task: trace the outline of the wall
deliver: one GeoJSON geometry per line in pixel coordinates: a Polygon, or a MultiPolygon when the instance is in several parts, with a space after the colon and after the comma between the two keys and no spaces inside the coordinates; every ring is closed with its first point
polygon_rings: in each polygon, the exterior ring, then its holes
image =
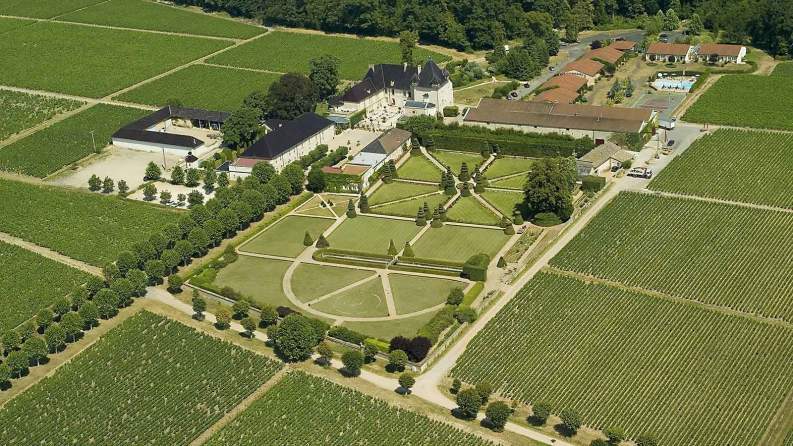
{"type": "Polygon", "coordinates": [[[414,97],[416,101],[429,102],[435,104],[438,110],[442,110],[443,108],[454,104],[453,87],[451,82],[448,81],[437,89],[414,88],[414,97]]]}
{"type": "Polygon", "coordinates": [[[589,137],[595,140],[603,139],[605,142],[614,132],[609,132],[585,130],[571,129],[570,130],[564,129],[541,127],[513,125],[507,124],[484,123],[464,121],[464,125],[469,125],[483,127],[493,130],[500,129],[508,129],[515,130],[527,133],[535,133],[548,134],[552,133],[573,136],[571,137],[578,138],[589,137]]]}
{"type": "Polygon", "coordinates": [[[163,149],[168,153],[183,157],[190,151],[197,153],[204,149],[206,145],[202,145],[194,149],[185,147],[175,146],[165,144],[151,143],[118,138],[113,138],[112,141],[113,145],[119,148],[142,151],[149,152],[154,152],[161,153],[163,149]]]}

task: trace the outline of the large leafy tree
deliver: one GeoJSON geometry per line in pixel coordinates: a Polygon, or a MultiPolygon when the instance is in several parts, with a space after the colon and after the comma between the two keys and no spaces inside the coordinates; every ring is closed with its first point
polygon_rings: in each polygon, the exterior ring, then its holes
{"type": "Polygon", "coordinates": [[[551,212],[557,215],[561,220],[566,220],[571,216],[573,208],[572,197],[577,173],[574,160],[566,158],[545,158],[539,160],[527,177],[525,189],[525,204],[529,212],[533,215],[545,212],[551,212]]]}
{"type": "Polygon", "coordinates": [[[224,143],[233,148],[246,148],[255,142],[261,131],[260,123],[262,118],[261,110],[252,107],[242,106],[231,114],[222,127],[224,143]]]}
{"type": "Polygon", "coordinates": [[[340,62],[338,58],[330,55],[325,55],[309,60],[310,71],[309,78],[313,84],[316,90],[316,95],[319,100],[325,100],[335,94],[340,81],[339,74],[339,66],[340,62]]]}
{"type": "Polygon", "coordinates": [[[315,328],[308,319],[303,316],[295,314],[290,314],[278,325],[273,327],[267,332],[273,340],[277,351],[285,360],[294,362],[308,359],[313,352],[314,347],[318,344],[315,328]]]}
{"type": "Polygon", "coordinates": [[[293,119],[303,114],[314,110],[317,102],[315,87],[312,81],[306,75],[295,73],[287,73],[269,87],[267,100],[270,118],[274,118],[288,120],[293,119]]]}

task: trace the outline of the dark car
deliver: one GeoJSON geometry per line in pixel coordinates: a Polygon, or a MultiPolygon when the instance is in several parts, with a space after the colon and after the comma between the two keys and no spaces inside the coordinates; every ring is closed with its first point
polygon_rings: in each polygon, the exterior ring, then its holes
{"type": "Polygon", "coordinates": [[[523,87],[527,89],[530,88],[530,84],[531,83],[527,82],[523,84],[523,87]]]}
{"type": "Polygon", "coordinates": [[[674,146],[674,145],[676,141],[674,139],[667,141],[667,147],[671,147],[674,146]]]}

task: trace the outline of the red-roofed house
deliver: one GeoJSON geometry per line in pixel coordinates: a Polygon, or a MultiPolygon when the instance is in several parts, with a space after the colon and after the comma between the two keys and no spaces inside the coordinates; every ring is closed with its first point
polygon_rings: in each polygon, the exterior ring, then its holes
{"type": "Polygon", "coordinates": [[[551,88],[553,89],[544,90],[533,98],[530,100],[537,102],[572,104],[579,98],[580,94],[578,92],[562,88],[551,88]]]}
{"type": "Polygon", "coordinates": [[[694,58],[694,47],[687,44],[679,44],[655,42],[648,47],[645,57],[647,61],[669,63],[688,63],[694,58]]]}
{"type": "Polygon", "coordinates": [[[740,45],[720,44],[701,44],[697,49],[697,58],[700,62],[707,63],[733,63],[742,64],[747,51],[745,47],[740,45]]]}
{"type": "Polygon", "coordinates": [[[625,56],[625,54],[621,51],[611,47],[602,47],[591,51],[582,57],[593,60],[602,61],[615,65],[619,65],[625,56]]]}
{"type": "Polygon", "coordinates": [[[620,51],[628,51],[635,50],[637,43],[633,41],[625,40],[617,41],[608,46],[620,51]]]}
{"type": "Polygon", "coordinates": [[[592,86],[599,77],[604,67],[602,63],[589,59],[582,58],[567,64],[561,71],[562,74],[570,74],[582,77],[587,80],[587,85],[592,86]]]}

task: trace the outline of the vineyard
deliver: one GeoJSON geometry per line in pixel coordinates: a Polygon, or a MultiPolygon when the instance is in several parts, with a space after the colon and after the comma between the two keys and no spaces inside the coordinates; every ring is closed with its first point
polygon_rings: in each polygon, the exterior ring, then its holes
{"type": "Polygon", "coordinates": [[[696,195],[712,198],[789,208],[793,208],[793,183],[790,179],[790,173],[793,169],[793,136],[788,134],[721,129],[704,137],[696,142],[681,155],[676,157],[650,185],[650,189],[668,192],[696,195]]]}
{"type": "Polygon", "coordinates": [[[623,193],[599,213],[551,262],[554,267],[621,282],[630,285],[772,318],[781,318],[793,323],[793,283],[790,279],[793,256],[790,249],[793,244],[793,213],[768,211],[696,200],[657,197],[646,194],[623,193]]]}
{"type": "Polygon", "coordinates": [[[502,395],[528,402],[549,401],[557,414],[563,409],[573,409],[579,412],[587,425],[602,428],[623,427],[632,438],[647,432],[654,432],[664,446],[689,446],[757,445],[765,429],[793,386],[793,368],[789,366],[793,351],[793,329],[776,324],[764,323],[705,309],[696,305],[668,301],[607,286],[587,284],[575,279],[540,272],[474,339],[451,373],[469,384],[485,380],[495,384],[502,395]]]}
{"type": "Polygon", "coordinates": [[[419,446],[484,446],[492,443],[447,424],[432,420],[414,412],[390,406],[383,401],[348,388],[299,372],[289,374],[239,416],[208,441],[207,446],[270,446],[298,446],[323,444],[329,446],[400,446],[404,445],[419,446]]]}
{"type": "Polygon", "coordinates": [[[119,445],[187,444],[270,378],[280,368],[277,363],[229,344],[199,333],[184,325],[144,311],[132,317],[55,373],[11,401],[0,412],[0,444],[17,444],[56,445],[70,444],[119,445]]]}
{"type": "Polygon", "coordinates": [[[0,314],[0,334],[12,328],[33,317],[40,309],[53,304],[55,300],[65,296],[76,286],[88,280],[88,275],[57,262],[45,258],[21,248],[0,242],[0,291],[0,305],[4,309],[0,314]]]}
{"type": "Polygon", "coordinates": [[[98,152],[108,144],[113,133],[128,123],[144,116],[148,113],[142,110],[99,104],[90,108],[16,142],[0,150],[0,169],[38,177],[44,177],[95,152],[94,141],[98,152]]]}
{"type": "Polygon", "coordinates": [[[58,114],[78,108],[81,104],[80,102],[51,97],[34,95],[14,91],[0,90],[0,107],[3,111],[3,118],[0,122],[0,141],[4,140],[16,133],[39,124],[58,114]]]}
{"type": "Polygon", "coordinates": [[[119,253],[171,223],[176,223],[180,214],[139,202],[56,188],[35,186],[30,184],[0,179],[0,232],[4,232],[51,249],[73,258],[98,266],[115,259],[119,253]]]}
{"type": "Polygon", "coordinates": [[[25,0],[4,0],[0,5],[0,14],[40,18],[50,18],[101,2],[103,0],[39,0],[35,1],[25,0]]]}

